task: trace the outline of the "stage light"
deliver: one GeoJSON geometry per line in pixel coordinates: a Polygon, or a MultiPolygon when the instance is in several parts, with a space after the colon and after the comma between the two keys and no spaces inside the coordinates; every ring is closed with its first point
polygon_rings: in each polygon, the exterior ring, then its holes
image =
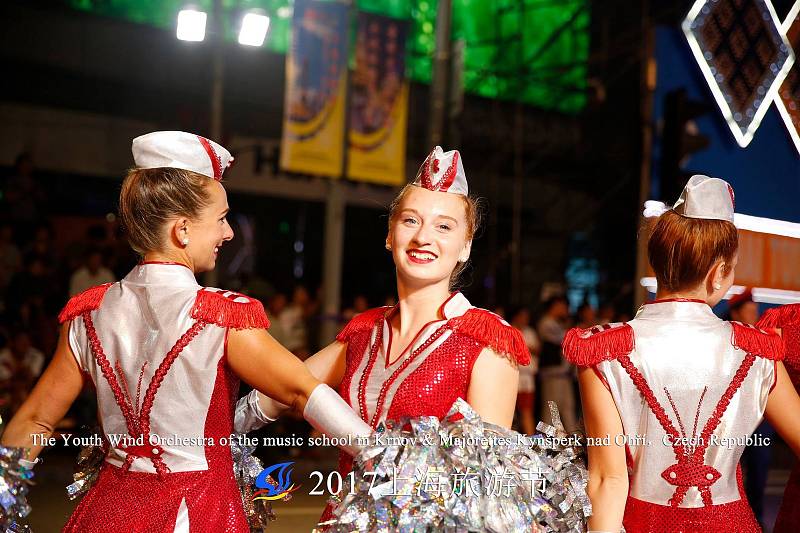
{"type": "Polygon", "coordinates": [[[177,32],[176,35],[179,40],[200,42],[204,40],[207,15],[205,12],[192,9],[183,9],[178,14],[177,32]]]}
{"type": "Polygon", "coordinates": [[[792,82],[800,79],[800,67],[798,63],[800,59],[800,0],[796,0],[781,28],[782,32],[794,47],[795,59],[795,65],[779,89],[779,93],[775,98],[775,103],[788,131],[796,149],[800,155],[800,102],[792,94],[792,82]]]}
{"type": "Polygon", "coordinates": [[[243,45],[254,46],[261,46],[265,39],[270,23],[270,18],[265,15],[251,12],[244,15],[238,39],[238,42],[243,45]]]}
{"type": "Polygon", "coordinates": [[[774,8],[769,0],[696,0],[683,22],[682,27],[694,56],[725,119],[739,146],[744,147],[748,146],[795,59],[786,36],[782,32],[774,8]],[[747,61],[738,59],[751,48],[755,50],[747,61]],[[751,43],[750,33],[757,39],[751,43]]]}

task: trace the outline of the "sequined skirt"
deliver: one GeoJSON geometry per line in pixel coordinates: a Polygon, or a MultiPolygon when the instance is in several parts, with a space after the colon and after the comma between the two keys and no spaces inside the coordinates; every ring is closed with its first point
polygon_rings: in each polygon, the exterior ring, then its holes
{"type": "Polygon", "coordinates": [[[725,504],[696,508],[678,508],[651,503],[628,497],[623,524],[627,533],[694,533],[715,532],[758,533],[762,531],[747,501],[743,499],[725,504]]]}
{"type": "Polygon", "coordinates": [[[170,473],[160,478],[155,474],[125,471],[106,462],[95,484],[82,500],[63,529],[64,532],[97,533],[121,532],[140,533],[173,533],[182,500],[188,509],[190,533],[215,533],[222,532],[249,533],[249,528],[244,514],[241,497],[232,473],[216,470],[170,473]]]}

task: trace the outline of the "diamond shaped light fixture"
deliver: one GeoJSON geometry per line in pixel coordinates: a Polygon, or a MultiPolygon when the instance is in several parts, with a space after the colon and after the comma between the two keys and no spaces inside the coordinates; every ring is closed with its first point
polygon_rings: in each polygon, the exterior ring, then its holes
{"type": "Polygon", "coordinates": [[[797,57],[800,52],[800,0],[796,0],[782,26],[782,32],[787,38],[795,54],[795,62],[779,89],[775,103],[797,150],[800,155],[800,61],[797,57]]]}
{"type": "Polygon", "coordinates": [[[769,0],[696,0],[682,25],[687,40],[720,109],[739,145],[744,148],[749,144],[762,119],[794,61],[794,55],[785,34],[781,30],[774,8],[769,0]]]}

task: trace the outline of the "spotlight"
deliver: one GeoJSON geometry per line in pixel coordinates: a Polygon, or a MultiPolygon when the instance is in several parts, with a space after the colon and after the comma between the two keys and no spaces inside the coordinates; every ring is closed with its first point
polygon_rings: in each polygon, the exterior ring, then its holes
{"type": "Polygon", "coordinates": [[[254,46],[261,46],[265,39],[270,23],[270,18],[265,15],[251,12],[244,15],[242,21],[240,33],[239,32],[238,42],[243,45],[254,46]]]}
{"type": "Polygon", "coordinates": [[[198,42],[204,40],[207,15],[205,12],[192,9],[184,9],[178,13],[177,36],[178,40],[193,41],[198,42]]]}

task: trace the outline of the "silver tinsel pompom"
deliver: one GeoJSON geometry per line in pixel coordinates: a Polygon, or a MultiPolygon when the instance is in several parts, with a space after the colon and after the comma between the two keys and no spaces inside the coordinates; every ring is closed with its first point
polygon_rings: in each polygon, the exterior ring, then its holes
{"type": "MultiPolygon", "coordinates": [[[[19,463],[24,457],[26,449],[15,447],[0,446],[0,531],[7,533],[16,533],[31,532],[30,527],[26,524],[25,519],[31,513],[31,508],[27,501],[27,495],[33,479],[33,470],[19,463]]],[[[2,419],[0,419],[0,426],[2,426],[2,419]]]]}
{"type": "Polygon", "coordinates": [[[592,509],[586,491],[588,474],[579,437],[566,434],[554,405],[550,405],[555,426],[539,423],[537,435],[529,436],[483,422],[465,401],[459,399],[445,418],[427,417],[400,420],[379,432],[354,460],[355,492],[343,496],[335,512],[335,520],[321,525],[333,532],[414,532],[437,531],[453,532],[482,531],[499,533],[514,532],[583,532],[592,509]]]}
{"type": "Polygon", "coordinates": [[[252,454],[257,446],[247,444],[234,437],[231,441],[231,447],[233,462],[234,474],[239,487],[245,512],[251,531],[260,532],[268,526],[269,522],[276,519],[270,502],[263,499],[254,500],[254,490],[256,478],[264,469],[262,462],[252,454]]]}

